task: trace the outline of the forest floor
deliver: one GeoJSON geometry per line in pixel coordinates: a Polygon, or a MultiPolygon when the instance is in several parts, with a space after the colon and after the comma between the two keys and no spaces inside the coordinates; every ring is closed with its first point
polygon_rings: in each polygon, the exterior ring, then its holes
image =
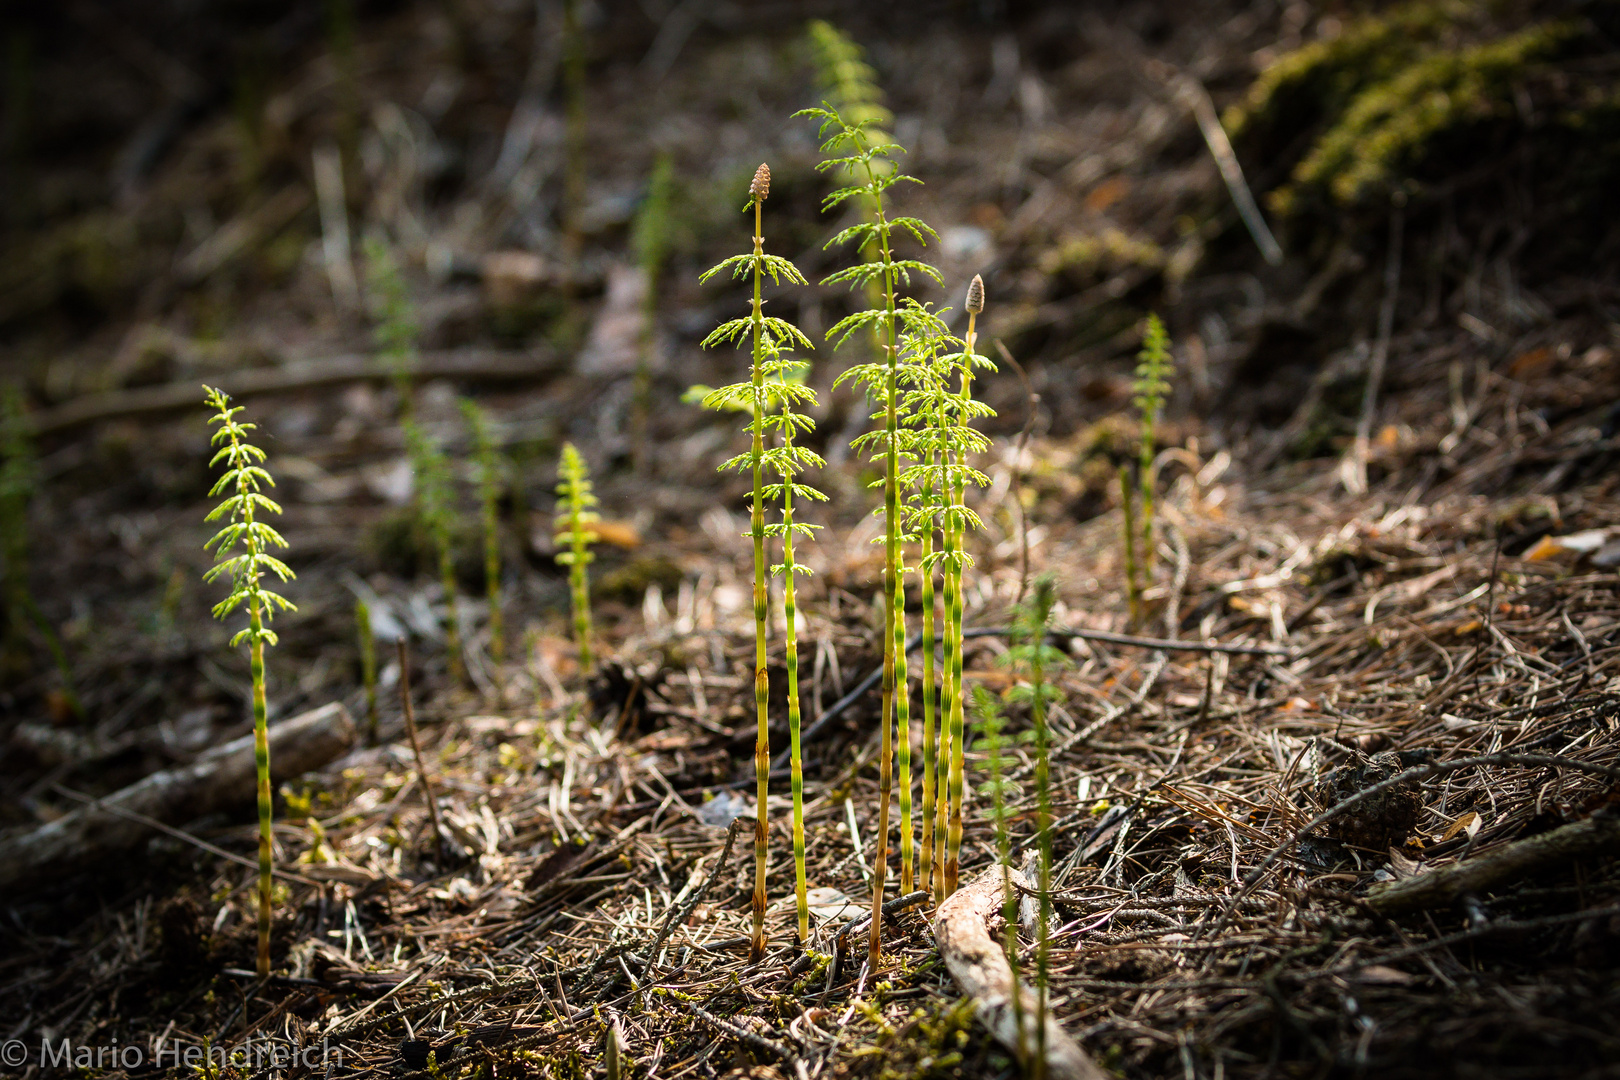
{"type": "MultiPolygon", "coordinates": [[[[23,1040],[30,1057],[4,1075],[39,1076],[41,1044],[145,1047],[142,1065],[86,1075],[152,1075],[154,1047],[318,1047],[329,1056],[285,1076],[601,1076],[604,1041],[619,1038],[632,1076],[1011,1077],[1018,1069],[975,1021],[938,957],[925,904],[893,912],[877,972],[857,942],[833,949],[865,907],[877,816],[877,693],[858,698],[805,745],[806,831],[819,963],[795,945],[786,769],[772,788],[770,950],[750,965],[747,837],[721,862],[730,818],[753,813],[752,616],[745,488],[714,468],[742,445],[737,418],[680,403],[686,387],[734,379],[739,357],[696,347],[711,327],[743,311],[741,289],[696,284],[697,272],[747,244],[742,191],[761,158],[774,167],[766,237],[814,282],[835,268],[812,127],[786,118],[817,97],[798,22],[767,32],[719,12],[677,34],[606,4],[588,83],[588,195],[578,255],[551,224],[565,158],[563,117],[543,93],[528,113],[510,103],[556,75],[530,14],[493,5],[457,70],[444,60],[458,34],[436,6],[362,22],[345,62],[309,45],[265,86],[252,185],[242,187],[243,126],[232,118],[196,121],[122,203],[100,202],[72,219],[83,230],[117,211],[165,258],[117,315],[74,322],[74,295],[9,293],[4,318],[32,318],[4,361],[29,394],[40,451],[29,583],[71,660],[71,688],[37,639],[10,656],[0,703],[0,826],[19,834],[247,730],[247,662],[209,615],[206,432],[199,383],[233,386],[265,434],[296,580],[269,659],[271,722],[339,701],[356,720],[356,748],[281,789],[274,977],[253,978],[255,870],[196,845],[253,856],[250,801],[102,865],[50,871],[0,903],[0,1041],[23,1040]],[[328,271],[310,153],[342,135],[341,86],[361,87],[354,233],[385,236],[400,253],[422,342],[415,415],[459,455],[467,449],[456,396],[472,392],[492,418],[512,472],[501,510],[506,657],[494,659],[470,486],[459,571],[467,685],[450,680],[441,626],[447,607],[414,523],[397,392],[364,365],[374,328],[328,271]],[[563,439],[591,461],[607,527],[593,572],[601,670],[582,678],[568,634],[566,573],[554,563],[550,488],[563,439]],[[679,177],[652,324],[627,239],[637,199],[660,151],[679,177]],[[382,659],[379,743],[366,745],[354,601],[367,600],[382,659]],[[409,636],[426,779],[405,741],[391,642],[409,636]],[[650,337],[655,358],[643,413],[634,369],[650,337]],[[439,799],[443,842],[428,823],[424,778],[439,799]]],[[[984,336],[1023,361],[1030,388],[1005,366],[983,388],[996,410],[965,608],[969,628],[1004,629],[1032,573],[1055,573],[1065,649],[1051,763],[1057,830],[1052,1008],[1097,1062],[1124,1076],[1620,1076],[1620,861],[1556,859],[1393,912],[1376,892],[1617,811],[1620,600],[1614,319],[1581,283],[1515,281],[1505,262],[1452,270],[1395,246],[1371,259],[1263,264],[1171,76],[1192,73],[1224,104],[1308,24],[1213,2],[1174,26],[1138,5],[1103,27],[1054,5],[1003,31],[955,21],[886,29],[868,42],[920,187],[902,206],[935,225],[946,288],[917,295],[953,307],[973,272],[990,285],[984,336]],[[1143,312],[1165,311],[1181,368],[1162,436],[1159,550],[1142,620],[1128,621],[1115,470],[1137,452],[1129,380],[1143,312]],[[1373,354],[1387,356],[1361,476],[1353,436],[1373,354]],[[1318,812],[1406,769],[1414,773],[1324,824],[1318,812]],[[1098,641],[1088,631],[1146,635],[1162,648],[1098,641]]],[[[810,724],[879,663],[881,558],[866,469],[845,449],[866,411],[831,380],[848,359],[823,347],[812,374],[828,504],[800,598],[805,713],[810,724]]],[[[841,289],[813,286],[771,295],[816,341],[851,305],[841,289]]],[[[1004,638],[968,641],[966,682],[1005,690],[1004,638]]],[[[969,793],[963,880],[993,861],[993,830],[969,793]]],[[[772,639],[773,753],[786,747],[781,625],[772,639]]],[[[1031,839],[1035,798],[1025,748],[1014,843],[1031,839]]],[[[233,1075],[273,1075],[262,1057],[233,1075]]]]}

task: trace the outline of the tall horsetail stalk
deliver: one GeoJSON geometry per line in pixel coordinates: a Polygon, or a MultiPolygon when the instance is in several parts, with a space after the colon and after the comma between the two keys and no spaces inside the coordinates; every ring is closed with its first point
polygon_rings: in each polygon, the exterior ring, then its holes
{"type": "Polygon", "coordinates": [[[1143,577],[1151,582],[1155,558],[1154,526],[1154,461],[1156,453],[1156,422],[1171,386],[1169,379],[1174,372],[1167,331],[1157,313],[1149,313],[1133,387],[1133,403],[1141,412],[1139,477],[1143,577]]]}
{"type": "Polygon", "coordinates": [[[903,472],[901,480],[907,491],[906,531],[922,540],[918,567],[923,583],[925,661],[924,668],[922,883],[942,899],[947,765],[950,678],[936,688],[933,676],[934,577],[943,570],[948,582],[957,562],[945,543],[935,550],[932,537],[936,531],[948,536],[959,515],[974,528],[980,526],[976,515],[950,498],[958,480],[984,484],[983,474],[957,465],[957,452],[976,453],[985,448],[984,438],[967,423],[992,411],[950,389],[953,377],[973,362],[963,343],[951,336],[945,323],[923,305],[907,300],[899,312],[906,328],[901,353],[907,362],[901,374],[910,386],[902,402],[903,421],[914,429],[911,453],[918,461],[903,472]],[[934,724],[934,690],[938,688],[938,729],[934,724]],[[957,352],[943,353],[951,345],[964,347],[957,352]]]}
{"type": "Polygon", "coordinates": [[[1053,815],[1050,785],[1050,730],[1048,722],[1048,704],[1058,696],[1057,688],[1048,684],[1047,673],[1067,661],[1064,653],[1047,643],[1047,634],[1056,597],[1055,582],[1050,574],[1044,574],[1035,580],[1030,597],[1015,619],[1016,644],[1005,657],[1011,665],[1027,668],[1029,682],[1014,688],[1012,698],[1029,704],[1033,725],[1037,811],[1037,830],[1039,910],[1036,964],[1037,1008],[1033,1062],[1036,1077],[1044,1076],[1046,1043],[1045,1032],[1049,979],[1053,815]]]}
{"type": "Polygon", "coordinates": [[[450,468],[442,448],[412,419],[406,419],[403,425],[410,459],[415,473],[420,511],[432,539],[440,582],[446,605],[446,645],[448,669],[453,683],[460,684],[465,680],[465,667],[462,654],[462,636],[454,564],[453,530],[455,515],[450,468]]]}
{"type": "MultiPolygon", "coordinates": [[[[823,201],[824,212],[862,196],[870,212],[868,218],[839,232],[826,246],[848,244],[859,253],[875,243],[879,258],[842,269],[824,279],[823,284],[846,283],[856,289],[875,283],[882,289],[883,307],[852,313],[827,332],[837,348],[862,327],[876,334],[883,352],[881,362],[857,365],[840,375],[835,386],[849,378],[864,387],[868,397],[880,403],[884,429],[865,433],[853,442],[856,449],[882,455],[885,463],[884,496],[885,538],[885,620],[880,765],[879,820],[873,860],[872,922],[869,937],[869,964],[874,971],[881,960],[881,909],[887,870],[890,804],[893,791],[894,734],[898,730],[903,748],[901,761],[904,798],[909,805],[909,696],[906,690],[902,549],[899,490],[901,459],[909,433],[900,429],[899,324],[895,290],[914,272],[940,282],[939,271],[922,261],[893,258],[894,231],[908,232],[920,245],[938,234],[916,217],[887,218],[883,194],[899,181],[920,182],[893,167],[898,144],[872,141],[867,132],[871,121],[846,122],[830,104],[796,113],[817,120],[824,139],[822,152],[835,155],[818,164],[818,170],[842,170],[863,180],[833,191],[823,201]]],[[[909,835],[903,834],[902,851],[909,854],[909,835]]]]}
{"type": "MultiPolygon", "coordinates": [[[[810,492],[790,479],[801,466],[820,459],[800,448],[796,453],[789,440],[795,424],[809,422],[791,411],[791,404],[814,399],[807,389],[788,380],[787,369],[802,366],[779,358],[781,353],[796,346],[812,348],[808,339],[791,323],[763,315],[762,281],[807,283],[789,260],[765,254],[761,210],[769,194],[770,170],[762,162],[750,184],[748,208],[754,211],[753,252],[730,257],[702,274],[700,282],[729,269],[733,278],[751,278],[752,300],[750,315],[723,323],[704,340],[703,347],[737,342],[746,336],[752,348],[749,378],[712,391],[703,398],[705,408],[745,408],[750,414],[751,449],[723,463],[721,470],[748,470],[752,476],[751,538],[754,564],[756,767],[755,879],[752,907],[751,961],[756,962],[763,956],[768,846],[767,817],[770,756],[769,739],[767,644],[769,608],[765,541],[768,531],[764,516],[769,490],[764,479],[768,468],[783,477],[784,517],[781,528],[789,553],[783,565],[791,568],[791,495],[810,492]],[[775,389],[766,384],[772,374],[778,375],[784,409],[781,417],[771,416],[775,389]],[[780,426],[785,445],[767,450],[765,434],[771,426],[780,426]]],[[[802,781],[797,750],[797,721],[793,721],[795,789],[795,839],[801,933],[807,937],[808,914],[802,857],[802,781]]],[[[789,616],[790,710],[797,711],[796,641],[789,616]]],[[[793,569],[787,569],[788,596],[793,596],[793,569]]]]}
{"type": "Polygon", "coordinates": [[[563,504],[561,525],[556,532],[554,543],[568,545],[568,549],[554,556],[557,563],[571,567],[569,575],[573,628],[581,674],[588,673],[592,665],[591,636],[592,632],[587,565],[595,559],[589,548],[600,536],[589,527],[600,518],[593,508],[598,504],[583,458],[571,442],[563,444],[559,469],[559,482],[555,490],[563,504]]]}
{"type": "Polygon", "coordinates": [[[228,394],[205,386],[205,402],[215,413],[208,422],[220,426],[212,434],[211,445],[219,448],[210,461],[210,468],[224,461],[229,468],[210,489],[209,498],[230,492],[205,520],[227,522],[205,545],[217,561],[203,576],[206,582],[228,575],[232,592],[212,608],[213,617],[223,620],[239,608],[245,608],[250,624],[231,637],[232,648],[246,640],[250,647],[250,659],[259,834],[258,922],[257,974],[267,978],[270,968],[272,842],[271,821],[272,811],[265,683],[264,646],[277,644],[277,636],[267,625],[277,610],[296,610],[288,600],[262,586],[262,578],[268,571],[284,582],[295,576],[286,564],[267,552],[273,547],[286,548],[286,541],[273,527],[257,519],[260,512],[281,514],[281,507],[261,492],[261,486],[275,486],[270,473],[262,467],[266,453],[246,440],[256,425],[236,420],[243,407],[230,407],[228,394]]]}
{"type": "Polygon", "coordinates": [[[965,533],[970,521],[965,503],[966,482],[971,478],[981,485],[984,481],[967,465],[970,450],[983,448],[969,441],[970,422],[974,417],[972,393],[973,367],[991,363],[976,354],[977,318],[984,308],[984,286],[981,276],[975,275],[968,287],[964,305],[969,317],[960,372],[960,389],[954,415],[955,444],[944,452],[948,456],[954,451],[955,459],[950,475],[950,506],[944,518],[945,545],[946,635],[949,718],[948,723],[949,753],[943,895],[950,896],[959,886],[964,786],[964,707],[962,683],[963,661],[963,576],[969,560],[965,550],[965,533]]]}
{"type": "Polygon", "coordinates": [[[813,420],[793,410],[794,404],[815,405],[815,392],[790,376],[804,371],[802,362],[781,360],[774,346],[767,350],[766,375],[776,375],[777,382],[770,388],[780,401],[781,412],[768,417],[780,432],[781,447],[766,451],[769,465],[778,473],[781,483],[766,486],[766,498],[781,497],[781,522],[767,527],[769,534],[783,538],[783,561],[772,569],[784,576],[784,612],[791,772],[792,834],[799,944],[805,947],[809,942],[809,913],[805,842],[797,624],[796,574],[812,572],[795,561],[794,546],[796,534],[812,538],[817,527],[794,520],[794,495],[825,502],[826,495],[793,479],[800,470],[825,466],[819,455],[793,442],[796,431],[813,431],[813,420]]]}
{"type": "Polygon", "coordinates": [[[477,466],[484,548],[484,564],[487,600],[490,614],[490,653],[497,664],[504,660],[504,622],[500,599],[501,561],[498,505],[501,492],[501,474],[499,457],[487,415],[475,402],[463,399],[460,406],[472,432],[477,466]]]}

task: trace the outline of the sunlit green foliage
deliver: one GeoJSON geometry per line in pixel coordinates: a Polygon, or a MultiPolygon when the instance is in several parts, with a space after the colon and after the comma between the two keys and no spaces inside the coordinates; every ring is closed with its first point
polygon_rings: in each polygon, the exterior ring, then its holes
{"type": "Polygon", "coordinates": [[[264,659],[264,646],[277,644],[277,635],[267,625],[277,610],[293,610],[295,605],[263,586],[265,575],[273,575],[284,582],[295,576],[288,566],[269,551],[288,546],[282,536],[259,515],[281,513],[281,507],[262,492],[275,482],[263,466],[267,454],[247,440],[256,425],[236,420],[243,407],[231,407],[226,393],[204,386],[207,405],[215,411],[208,423],[219,425],[210,442],[218,448],[209,466],[225,463],[227,470],[211,488],[209,496],[227,495],[205,520],[226,522],[206,544],[217,561],[204,575],[205,582],[226,576],[232,585],[229,595],[213,607],[214,618],[223,620],[241,608],[248,614],[249,624],[230,639],[233,647],[245,641],[249,643],[259,826],[258,934],[257,969],[260,977],[268,977],[270,958],[271,878],[271,797],[264,659]]]}
{"type": "Polygon", "coordinates": [[[598,504],[584,459],[571,442],[563,445],[556,491],[559,495],[555,542],[566,547],[555,556],[557,563],[570,567],[570,587],[574,634],[582,673],[588,672],[592,665],[591,635],[592,631],[587,565],[594,560],[594,555],[589,549],[600,537],[590,526],[600,519],[594,508],[598,504]]]}
{"type": "MultiPolygon", "coordinates": [[[[754,569],[756,761],[756,813],[752,956],[756,961],[763,955],[766,892],[769,749],[767,649],[768,607],[766,537],[774,532],[784,538],[787,603],[794,610],[796,566],[791,556],[794,533],[810,534],[810,527],[793,523],[792,497],[820,498],[820,493],[793,480],[804,468],[819,467],[822,459],[792,441],[795,432],[812,430],[814,424],[795,408],[814,405],[815,393],[798,377],[805,365],[783,355],[795,348],[814,348],[792,323],[763,315],[763,280],[804,284],[805,280],[789,260],[765,254],[761,210],[769,193],[770,171],[763,163],[756,172],[744,210],[754,210],[753,252],[728,258],[702,275],[702,282],[722,273],[752,282],[751,313],[720,325],[703,342],[704,348],[747,341],[752,347],[748,378],[709,392],[703,400],[704,407],[748,412],[750,449],[720,465],[721,470],[745,471],[752,475],[751,528],[754,569]],[[765,506],[773,497],[783,499],[783,518],[775,528],[766,526],[765,506]],[[780,478],[774,487],[766,482],[768,472],[780,478]]],[[[798,754],[798,702],[795,616],[788,615],[790,728],[793,747],[796,888],[801,940],[808,940],[808,907],[803,854],[802,767],[798,754]]]]}
{"type": "MultiPolygon", "coordinates": [[[[796,113],[818,121],[825,157],[817,169],[839,171],[854,181],[829,193],[822,202],[825,212],[857,199],[866,212],[865,219],[840,231],[826,246],[847,246],[858,252],[873,248],[876,257],[830,274],[822,284],[842,283],[881,295],[882,304],[845,316],[827,334],[837,347],[858,330],[869,330],[881,349],[878,361],[854,365],[834,382],[853,381],[876,404],[884,426],[857,439],[854,447],[884,462],[885,628],[878,837],[873,862],[873,911],[869,942],[869,961],[875,969],[880,958],[881,912],[889,838],[889,806],[893,785],[893,739],[897,729],[903,742],[901,788],[909,792],[909,695],[906,688],[903,541],[899,493],[901,469],[912,433],[900,426],[900,336],[918,309],[901,312],[896,290],[915,275],[941,282],[939,271],[924,261],[895,258],[894,243],[906,234],[921,245],[938,235],[917,217],[888,217],[885,201],[890,188],[899,182],[921,183],[892,167],[901,146],[874,136],[871,120],[849,122],[830,104],[796,113]]],[[[903,882],[909,876],[910,859],[903,860],[903,882]]]]}

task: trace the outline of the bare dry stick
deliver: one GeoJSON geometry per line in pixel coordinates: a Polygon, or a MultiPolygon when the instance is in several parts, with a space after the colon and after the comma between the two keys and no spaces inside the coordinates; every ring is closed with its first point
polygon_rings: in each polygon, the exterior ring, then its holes
{"type": "MultiPolygon", "coordinates": [[[[989,923],[1001,916],[1003,897],[1003,867],[999,864],[986,869],[978,878],[940,903],[934,919],[934,934],[942,959],[964,993],[973,1000],[976,1014],[993,1036],[1027,1064],[1033,1051],[1019,1036],[1014,1003],[1020,1001],[1026,1018],[1036,1015],[1036,997],[1024,984],[1016,983],[1000,942],[991,932],[989,923]]],[[[1050,1013],[1044,1017],[1045,1043],[1045,1075],[1051,1080],[1104,1080],[1108,1076],[1080,1047],[1050,1013]]]]}
{"type": "Polygon", "coordinates": [[[402,635],[397,641],[398,658],[400,665],[400,697],[405,725],[427,804],[431,826],[435,837],[436,849],[440,862],[444,862],[445,853],[435,797],[419,745],[410,693],[410,669],[407,641],[402,635]]]}
{"type": "Polygon", "coordinates": [[[1284,254],[1267,224],[1244,177],[1242,169],[1206,89],[1196,78],[1184,75],[1178,79],[1178,93],[1191,109],[1206,144],[1216,162],[1237,211],[1267,262],[1272,265],[1281,264],[1284,254]]]}
{"type": "Polygon", "coordinates": [[[1507,880],[1522,877],[1539,869],[1578,858],[1620,851],[1620,816],[1601,812],[1585,820],[1563,825],[1549,832],[1523,839],[1455,864],[1376,887],[1366,896],[1367,904],[1376,911],[1387,913],[1444,906],[1468,892],[1477,892],[1507,880]]]}

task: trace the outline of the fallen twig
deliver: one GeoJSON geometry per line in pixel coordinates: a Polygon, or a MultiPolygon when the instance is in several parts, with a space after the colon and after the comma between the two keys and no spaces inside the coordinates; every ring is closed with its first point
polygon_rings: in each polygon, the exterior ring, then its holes
{"type": "Polygon", "coordinates": [[[1508,880],[1520,877],[1547,866],[1577,858],[1620,850],[1620,816],[1600,812],[1587,819],[1567,824],[1542,834],[1517,841],[1467,860],[1373,888],[1365,899],[1372,909],[1384,913],[1439,907],[1453,902],[1465,893],[1479,891],[1508,880]]]}
{"type": "MultiPolygon", "coordinates": [[[[1027,987],[1016,983],[1001,945],[990,932],[989,922],[1000,917],[1003,898],[1003,868],[997,864],[984,871],[977,879],[942,902],[935,916],[934,932],[941,956],[958,985],[973,1001],[976,1014],[993,1036],[1026,1062],[1032,1052],[1023,1042],[1014,1008],[1014,993],[1018,994],[1026,1021],[1036,1018],[1037,996],[1027,987]]],[[[1049,1012],[1044,1018],[1046,1052],[1045,1075],[1055,1080],[1103,1080],[1108,1075],[1087,1055],[1049,1012]]]]}
{"type": "MultiPolygon", "coordinates": [[[[94,803],[23,834],[0,841],[0,890],[33,887],[55,878],[41,874],[47,868],[82,865],[133,847],[151,833],[143,817],[163,822],[187,821],[252,799],[255,773],[254,740],[251,734],[212,749],[187,766],[157,772],[94,803]]],[[[286,781],[330,763],[353,744],[355,732],[346,709],[337,702],[270,726],[269,735],[273,781],[286,781]]]]}

